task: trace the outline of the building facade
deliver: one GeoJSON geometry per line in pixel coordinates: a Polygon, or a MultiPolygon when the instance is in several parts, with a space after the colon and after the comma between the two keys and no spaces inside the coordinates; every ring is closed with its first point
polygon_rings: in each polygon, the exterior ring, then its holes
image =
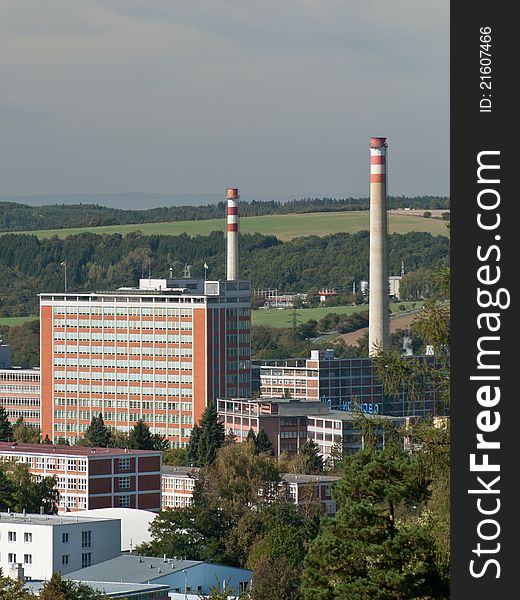
{"type": "Polygon", "coordinates": [[[120,552],[120,521],[116,519],[97,519],[63,515],[42,515],[7,513],[1,512],[0,517],[0,566],[5,575],[14,567],[23,569],[23,576],[32,579],[49,579],[55,571],[65,574],[119,556],[120,552]]]}
{"type": "Polygon", "coordinates": [[[317,401],[313,402],[302,402],[297,400],[281,399],[249,399],[231,398],[231,399],[217,399],[217,409],[219,417],[225,428],[226,433],[232,433],[239,441],[243,441],[251,430],[256,434],[263,428],[272,443],[275,456],[279,456],[283,452],[290,454],[296,454],[300,446],[304,445],[308,438],[307,423],[308,414],[324,415],[328,414],[329,410],[326,404],[317,401]]]}
{"type": "MultiPolygon", "coordinates": [[[[406,387],[402,386],[399,394],[392,396],[385,393],[381,381],[377,375],[374,361],[371,357],[355,358],[335,358],[333,350],[319,351],[311,351],[311,359],[293,359],[257,362],[253,367],[253,372],[259,380],[259,394],[261,398],[289,398],[304,401],[323,402],[331,409],[354,412],[359,411],[369,415],[384,415],[400,417],[409,416],[423,417],[430,416],[443,416],[448,414],[448,409],[440,394],[426,381],[422,382],[423,391],[421,400],[410,400],[406,387]]],[[[437,358],[433,356],[402,357],[409,360],[434,362],[437,358]]],[[[253,389],[258,387],[258,381],[253,381],[253,389]]]]}
{"type": "Polygon", "coordinates": [[[340,478],[338,477],[323,475],[285,474],[282,476],[287,488],[288,498],[296,504],[300,506],[318,501],[323,506],[325,513],[329,516],[335,516],[337,507],[335,500],[331,497],[331,485],[340,478]]]}
{"type": "Polygon", "coordinates": [[[20,444],[0,441],[0,461],[13,461],[27,465],[34,477],[55,476],[57,480],[56,489],[60,492],[59,511],[76,511],[99,508],[135,508],[158,512],[161,508],[161,489],[162,453],[157,451],[124,450],[120,449],[61,446],[45,444],[20,444]]]}
{"type": "Polygon", "coordinates": [[[164,465],[162,471],[162,509],[183,508],[190,505],[192,502],[193,490],[198,473],[198,469],[190,467],[182,467],[170,466],[164,465]]]}
{"type": "Polygon", "coordinates": [[[36,428],[40,428],[41,424],[40,373],[39,369],[26,369],[9,368],[0,370],[0,404],[6,411],[10,422],[15,423],[19,418],[23,418],[25,425],[36,428]]]}
{"type": "Polygon", "coordinates": [[[186,447],[191,430],[208,404],[221,394],[247,398],[251,392],[250,342],[251,330],[250,301],[251,288],[249,280],[212,281],[171,279],[140,279],[139,288],[123,288],[108,292],[40,295],[42,432],[52,440],[63,437],[72,442],[84,434],[93,416],[102,413],[106,425],[128,432],[140,418],[156,433],[166,437],[174,447],[186,447]]]}
{"type": "MultiPolygon", "coordinates": [[[[331,410],[326,417],[309,415],[308,420],[308,438],[317,444],[320,454],[325,458],[333,457],[335,453],[344,456],[351,455],[364,448],[364,436],[360,426],[359,413],[331,410]]],[[[377,418],[374,431],[379,447],[383,447],[385,435],[385,425],[396,427],[404,425],[405,419],[396,417],[365,415],[366,419],[373,420],[377,418]]]]}

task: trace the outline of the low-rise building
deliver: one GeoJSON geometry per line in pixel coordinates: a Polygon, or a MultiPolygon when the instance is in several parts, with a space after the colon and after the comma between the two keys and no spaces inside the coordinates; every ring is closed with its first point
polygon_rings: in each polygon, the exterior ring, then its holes
{"type": "Polygon", "coordinates": [[[209,594],[214,586],[222,586],[224,582],[238,595],[251,589],[252,571],[228,566],[198,561],[185,560],[174,558],[161,558],[141,556],[134,554],[126,554],[66,575],[68,579],[82,579],[90,582],[119,581],[125,583],[167,584],[171,593],[209,594]]]}
{"type": "Polygon", "coordinates": [[[295,474],[286,473],[282,476],[287,488],[288,495],[291,500],[299,506],[319,501],[328,516],[334,516],[337,508],[335,500],[331,497],[331,485],[340,478],[328,475],[317,475],[295,474]]]}
{"type": "Polygon", "coordinates": [[[307,440],[307,418],[308,414],[319,415],[326,415],[329,411],[327,405],[318,401],[303,402],[286,398],[264,399],[248,399],[235,398],[231,399],[217,399],[218,416],[225,427],[226,433],[232,432],[240,442],[244,440],[251,429],[256,435],[263,428],[273,445],[275,456],[279,456],[283,452],[294,455],[307,440]]]}
{"type": "Polygon", "coordinates": [[[0,405],[4,408],[11,423],[15,423],[21,417],[26,425],[39,429],[41,425],[40,375],[39,369],[2,368],[0,371],[0,405]]]}
{"type": "Polygon", "coordinates": [[[88,518],[78,515],[43,515],[8,513],[1,512],[0,517],[0,566],[5,574],[14,566],[19,570],[23,569],[24,577],[32,579],[49,579],[55,571],[65,574],[115,557],[120,554],[120,521],[116,519],[102,519],[88,518]]]}
{"type": "MultiPolygon", "coordinates": [[[[79,580],[73,582],[84,584],[109,598],[118,598],[122,600],[172,600],[168,585],[150,584],[143,584],[112,582],[96,582],[79,580]]],[[[24,588],[38,596],[40,595],[45,583],[44,581],[30,581],[25,583],[24,588]]],[[[194,600],[200,600],[196,596],[194,600]]]]}
{"type": "MultiPolygon", "coordinates": [[[[316,443],[320,453],[325,459],[334,455],[334,448],[338,448],[338,454],[344,456],[353,454],[364,448],[365,441],[360,422],[360,414],[355,412],[332,410],[325,416],[308,416],[308,438],[316,443]]],[[[385,432],[385,425],[397,427],[404,424],[404,419],[379,415],[364,415],[365,419],[372,420],[376,419],[375,432],[378,444],[381,448],[384,444],[385,432]]]]}
{"type": "Polygon", "coordinates": [[[190,505],[192,501],[193,489],[197,476],[198,470],[191,467],[181,467],[164,465],[162,471],[162,506],[163,510],[171,508],[182,508],[190,505]]]}
{"type": "Polygon", "coordinates": [[[31,473],[37,477],[56,476],[57,482],[56,487],[60,494],[59,509],[65,511],[77,511],[86,509],[115,507],[136,508],[157,512],[161,510],[161,487],[162,453],[158,451],[152,451],[106,448],[98,448],[45,444],[20,444],[8,442],[0,442],[0,461],[14,461],[27,465],[31,473]]]}

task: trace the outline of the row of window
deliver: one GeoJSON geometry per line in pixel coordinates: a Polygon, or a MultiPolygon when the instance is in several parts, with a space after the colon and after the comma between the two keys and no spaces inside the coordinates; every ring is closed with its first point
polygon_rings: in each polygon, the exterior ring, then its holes
{"type": "MultiPolygon", "coordinates": [[[[117,412],[105,411],[103,415],[105,421],[110,422],[120,421],[121,422],[136,422],[144,417],[145,420],[152,421],[159,423],[182,424],[192,424],[193,420],[192,415],[164,414],[156,414],[156,415],[136,413],[117,412]]],[[[79,413],[75,411],[54,410],[54,419],[83,420],[91,420],[91,413],[86,411],[79,411],[79,413]]]]}
{"type": "Polygon", "coordinates": [[[82,315],[125,316],[125,315],[136,316],[174,316],[189,317],[193,315],[193,309],[185,307],[171,308],[128,307],[94,306],[78,306],[71,305],[67,306],[53,306],[53,315],[67,315],[67,318],[76,317],[78,314],[82,315]]]}
{"type": "MultiPolygon", "coordinates": [[[[129,356],[134,356],[145,357],[149,356],[158,357],[164,356],[173,357],[193,357],[193,350],[191,347],[151,346],[110,346],[106,345],[102,346],[97,345],[87,346],[91,353],[102,355],[105,362],[111,359],[108,357],[129,356]]],[[[79,365],[88,366],[97,359],[79,358],[79,365]]],[[[76,344],[68,347],[70,354],[77,358],[78,354],[76,344]]],[[[60,345],[58,353],[64,354],[64,347],[60,345]]],[[[117,358],[118,364],[122,359],[117,358]]]]}
{"type": "Polygon", "coordinates": [[[40,394],[40,385],[32,385],[26,384],[22,385],[18,384],[6,384],[2,383],[0,386],[0,394],[18,392],[16,393],[40,394]]]}
{"type": "MultiPolygon", "coordinates": [[[[193,338],[192,334],[158,334],[134,333],[126,334],[122,333],[94,332],[81,332],[77,333],[73,331],[55,331],[52,338],[56,341],[74,340],[85,341],[124,342],[133,342],[144,343],[148,342],[163,343],[192,343],[193,338]]],[[[250,341],[248,340],[240,340],[243,341],[250,341]]]]}
{"type": "MultiPolygon", "coordinates": [[[[193,374],[175,372],[165,373],[150,373],[102,372],[94,373],[55,371],[54,376],[55,380],[60,380],[73,379],[81,381],[90,381],[131,382],[166,383],[193,383],[193,374]]],[[[90,392],[90,386],[85,386],[87,389],[79,391],[90,392]]],[[[76,384],[66,384],[70,386],[76,384]]]]}
{"type": "Polygon", "coordinates": [[[121,369],[133,368],[138,369],[158,369],[163,370],[167,369],[178,370],[192,370],[193,364],[191,361],[182,361],[143,359],[117,359],[117,360],[105,358],[79,358],[77,355],[73,357],[55,356],[53,363],[55,367],[63,367],[67,366],[92,368],[121,369]]]}
{"type": "Polygon", "coordinates": [[[71,471],[86,472],[87,468],[87,459],[58,458],[54,458],[23,456],[21,456],[17,458],[17,462],[25,463],[29,466],[38,470],[66,471],[71,471]]]}

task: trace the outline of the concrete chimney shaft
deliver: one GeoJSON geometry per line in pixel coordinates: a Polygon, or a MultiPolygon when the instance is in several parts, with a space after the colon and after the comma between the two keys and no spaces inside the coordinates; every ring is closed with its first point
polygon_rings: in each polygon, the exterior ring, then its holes
{"type": "Polygon", "coordinates": [[[239,190],[236,188],[228,188],[227,191],[227,281],[233,281],[238,279],[238,263],[239,259],[238,250],[238,208],[239,190]]]}
{"type": "Polygon", "coordinates": [[[370,246],[369,279],[369,356],[376,355],[379,351],[388,349],[389,334],[388,311],[388,287],[387,226],[387,186],[386,157],[387,149],[386,138],[380,137],[370,137],[370,246]]]}

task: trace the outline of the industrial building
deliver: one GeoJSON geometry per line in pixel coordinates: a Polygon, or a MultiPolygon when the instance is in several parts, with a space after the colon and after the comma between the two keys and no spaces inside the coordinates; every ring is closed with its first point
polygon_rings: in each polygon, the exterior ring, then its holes
{"type": "Polygon", "coordinates": [[[42,444],[22,444],[7,442],[0,442],[0,461],[12,461],[25,464],[34,477],[56,476],[57,480],[56,488],[60,494],[58,509],[62,511],[80,511],[85,509],[119,507],[137,508],[157,512],[161,510],[161,486],[162,452],[152,451],[42,444]]]}
{"type": "Polygon", "coordinates": [[[35,428],[40,428],[41,418],[40,379],[40,373],[39,369],[0,368],[0,405],[5,409],[9,421],[14,424],[19,418],[23,419],[25,425],[35,428]]]}
{"type": "Polygon", "coordinates": [[[247,591],[251,588],[252,571],[244,569],[200,561],[184,560],[177,558],[161,558],[141,556],[134,554],[125,554],[86,568],[66,574],[68,579],[78,579],[94,582],[121,581],[125,583],[158,584],[168,585],[172,593],[193,593],[201,595],[210,593],[212,587],[227,584],[236,595],[247,591]]]}
{"type": "Polygon", "coordinates": [[[215,281],[185,278],[141,279],[138,287],[88,293],[56,293],[40,294],[42,435],[54,440],[62,436],[72,443],[85,432],[93,416],[102,413],[106,425],[127,432],[141,419],[149,426],[152,432],[166,437],[174,447],[186,447],[191,431],[207,406],[219,396],[249,397],[251,390],[250,354],[251,336],[251,281],[238,280],[238,219],[236,201],[238,190],[232,187],[228,191],[228,220],[227,281],[215,281]]]}
{"type": "Polygon", "coordinates": [[[16,574],[31,579],[49,579],[55,571],[64,574],[119,556],[120,552],[120,521],[116,519],[86,518],[79,515],[46,515],[24,514],[1,512],[0,517],[0,567],[5,575],[16,568],[16,574]]]}
{"type": "MultiPolygon", "coordinates": [[[[254,361],[253,372],[254,376],[253,389],[257,389],[261,399],[285,398],[324,403],[331,409],[337,409],[345,411],[360,411],[367,414],[377,414],[397,417],[412,416],[419,417],[448,415],[448,407],[433,387],[424,382],[424,391],[422,400],[409,401],[408,391],[404,385],[396,397],[385,393],[381,382],[377,375],[372,357],[358,358],[336,358],[333,350],[319,351],[312,351],[309,359],[293,359],[262,361],[254,361]]],[[[413,360],[435,362],[435,356],[404,357],[413,360]]]]}
{"type": "Polygon", "coordinates": [[[307,417],[310,414],[325,415],[330,411],[325,404],[318,401],[302,402],[283,398],[275,399],[260,399],[220,398],[216,401],[219,418],[224,425],[226,433],[232,433],[239,441],[243,441],[251,430],[256,434],[263,428],[273,445],[275,456],[279,456],[283,452],[290,454],[296,454],[301,446],[307,441],[307,417]]]}

